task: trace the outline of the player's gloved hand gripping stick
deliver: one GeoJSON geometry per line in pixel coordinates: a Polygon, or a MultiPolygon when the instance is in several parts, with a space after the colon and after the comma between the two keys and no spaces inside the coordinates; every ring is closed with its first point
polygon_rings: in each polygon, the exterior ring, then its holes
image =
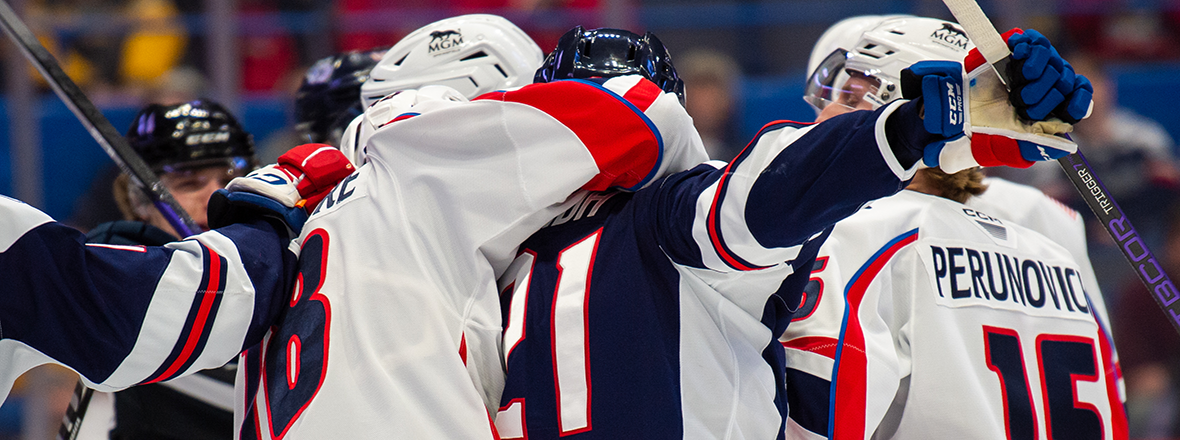
{"type": "MultiPolygon", "coordinates": [[[[902,71],[900,79],[904,98],[921,101],[924,111],[921,128],[941,139],[924,147],[923,164],[951,173],[977,166],[1002,166],[1026,168],[1038,161],[1054,160],[1076,151],[1078,145],[1064,135],[1072,130],[1072,125],[1039,110],[1038,106],[1055,106],[1064,101],[1064,95],[1051,88],[1057,95],[1043,93],[1010,93],[991,67],[974,50],[964,64],[951,61],[921,61],[902,71]],[[1019,116],[1026,114],[1026,108],[1038,113],[1038,119],[1030,119],[1019,116]]],[[[1031,90],[1034,84],[1059,82],[1063,75],[1056,70],[1045,68],[1046,63],[1042,61],[1039,69],[1032,69],[1020,79],[1029,86],[1023,90],[1031,90]]],[[[1071,85],[1076,81],[1071,69],[1067,69],[1071,85]]],[[[1083,101],[1089,102],[1088,90],[1083,101]]]]}
{"type": "MultiPolygon", "coordinates": [[[[1031,31],[1018,35],[1010,34],[1007,41],[1000,35],[974,0],[943,0],[975,45],[980,53],[994,69],[1011,93],[1018,94],[1024,105],[1016,106],[1022,117],[1041,120],[1047,116],[1055,117],[1065,123],[1073,123],[1088,116],[1092,108],[1092,86],[1084,77],[1076,76],[1041,34],[1031,31]],[[1041,81],[1022,81],[1026,73],[1042,71],[1041,81]]],[[[1167,314],[1176,330],[1180,333],[1180,293],[1121,209],[1092,170],[1079,150],[1057,159],[1069,178],[1110,235],[1119,246],[1123,254],[1162,310],[1167,314]]]]}

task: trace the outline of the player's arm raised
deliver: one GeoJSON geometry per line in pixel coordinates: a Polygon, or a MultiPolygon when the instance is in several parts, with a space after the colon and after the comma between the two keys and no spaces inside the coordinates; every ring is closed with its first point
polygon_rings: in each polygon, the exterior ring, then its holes
{"type": "Polygon", "coordinates": [[[439,201],[405,208],[424,215],[445,215],[452,239],[480,243],[512,243],[512,248],[559,212],[537,215],[540,210],[552,208],[580,189],[603,190],[608,188],[639,189],[664,172],[705,160],[702,146],[688,116],[674,96],[640,76],[632,75],[600,80],[563,80],[529,85],[519,89],[483,95],[470,103],[453,93],[442,93],[437,86],[398,94],[376,103],[365,112],[373,132],[360,135],[367,165],[376,169],[376,175],[396,175],[405,200],[439,201]]]}
{"type": "Polygon", "coordinates": [[[691,265],[723,271],[747,271],[772,266],[795,259],[804,243],[835,222],[851,214],[867,201],[886,196],[901,190],[917,169],[918,153],[909,145],[928,143],[927,139],[940,139],[913,129],[920,103],[899,103],[870,112],[855,112],[833,118],[820,124],[805,124],[786,121],[768,124],[739,156],[727,165],[718,169],[703,165],[691,173],[672,177],[663,186],[669,191],[698,193],[697,197],[667,197],[678,204],[663,204],[661,214],[675,223],[662,232],[670,234],[664,246],[674,258],[691,265]],[[689,207],[683,200],[691,200],[695,203],[689,207]],[[888,135],[897,132],[898,139],[888,135]],[[693,231],[690,237],[682,231],[693,231]]]}
{"type": "MultiPolygon", "coordinates": [[[[692,246],[680,248],[685,263],[699,259],[702,266],[718,270],[755,270],[795,259],[800,244],[830,225],[854,212],[865,202],[898,192],[915,171],[919,161],[952,172],[981,164],[1025,167],[1033,161],[1052,160],[1054,155],[1028,154],[1030,150],[1044,151],[1043,135],[1032,141],[1022,129],[1000,130],[988,135],[991,140],[985,144],[970,137],[971,115],[962,64],[951,61],[922,61],[903,71],[902,88],[909,100],[898,100],[874,111],[858,111],[837,116],[813,126],[787,122],[768,125],[728,167],[709,172],[688,185],[701,193],[691,211],[682,206],[673,218],[687,221],[689,211],[694,220],[692,246]]],[[[1067,151],[1071,145],[1056,145],[1060,151],[1067,151]]],[[[1006,110],[1015,121],[1013,105],[1006,110]]],[[[669,228],[674,234],[687,228],[669,228]]],[[[988,120],[996,119],[993,109],[988,120]]]]}
{"type": "Polygon", "coordinates": [[[93,388],[107,390],[164,380],[202,369],[221,366],[245,348],[258,342],[277,314],[295,267],[295,255],[287,250],[289,240],[279,226],[263,222],[235,225],[162,247],[85,245],[85,236],[29,206],[13,199],[0,198],[0,218],[6,219],[0,231],[0,267],[7,279],[0,291],[0,390],[5,394],[17,376],[31,367],[45,363],[60,363],[78,371],[93,388]]]}

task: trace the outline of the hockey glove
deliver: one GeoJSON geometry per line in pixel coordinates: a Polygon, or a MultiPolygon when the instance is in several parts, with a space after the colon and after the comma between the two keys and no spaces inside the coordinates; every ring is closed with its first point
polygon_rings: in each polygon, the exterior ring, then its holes
{"type": "MultiPolygon", "coordinates": [[[[921,129],[927,134],[921,142],[923,164],[932,167],[943,165],[943,170],[949,173],[956,171],[948,169],[939,157],[946,151],[970,150],[970,141],[966,136],[967,119],[962,64],[951,61],[922,61],[902,71],[901,78],[903,96],[916,104],[921,103],[923,110],[921,129]]],[[[903,124],[903,129],[920,130],[913,123],[903,124]]]]}
{"type": "Polygon", "coordinates": [[[971,150],[969,155],[959,151],[957,156],[948,153],[946,161],[972,163],[982,166],[1006,166],[1025,169],[1038,161],[1056,160],[1076,151],[1078,145],[1064,135],[1072,130],[1072,125],[1055,118],[1033,121],[1020,118],[1012,98],[991,66],[982,60],[981,55],[979,59],[968,57],[968,65],[973,67],[968,77],[971,85],[969,93],[971,150]]]}
{"type": "Polygon", "coordinates": [[[299,233],[308,216],[335,185],[353,172],[355,168],[340,151],[330,145],[318,144],[304,144],[290,150],[279,157],[277,163],[255,170],[246,176],[232,179],[226,188],[215,192],[210,200],[208,216],[211,227],[215,228],[250,220],[260,216],[279,219],[295,234],[299,233]]]}
{"type": "Polygon", "coordinates": [[[1031,122],[1018,118],[1015,107],[999,78],[977,51],[967,58],[968,66],[975,67],[967,77],[970,85],[966,97],[960,97],[967,111],[960,113],[954,109],[955,95],[959,92],[950,85],[954,82],[956,62],[920,62],[902,72],[902,91],[906,98],[921,99],[925,106],[924,127],[927,133],[944,136],[944,140],[928,143],[923,154],[923,164],[951,173],[975,166],[1003,166],[1027,168],[1037,161],[1054,160],[1076,151],[1077,145],[1063,135],[1072,130],[1072,126],[1057,119],[1031,122]],[[962,122],[962,136],[954,136],[954,122],[962,122]],[[940,81],[941,93],[933,88],[933,81],[940,81]]]}
{"type": "Polygon", "coordinates": [[[1093,86],[1085,76],[1075,74],[1073,67],[1063,59],[1045,36],[1035,30],[1022,31],[1015,28],[1004,35],[1012,54],[1007,71],[1013,104],[1021,117],[1035,122],[1055,117],[1071,124],[1088,117],[1092,109],[1093,86]]]}

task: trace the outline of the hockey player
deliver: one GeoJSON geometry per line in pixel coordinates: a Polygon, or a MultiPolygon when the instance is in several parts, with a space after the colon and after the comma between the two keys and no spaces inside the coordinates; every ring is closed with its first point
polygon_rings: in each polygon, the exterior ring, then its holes
{"type": "Polygon", "coordinates": [[[350,51],[330,56],[316,61],[307,71],[296,93],[294,107],[295,127],[304,142],[322,143],[338,146],[344,130],[352,120],[363,113],[365,106],[359,99],[362,85],[368,80],[370,72],[382,58],[389,48],[386,47],[363,51],[350,51]]]}
{"type": "MultiPolygon", "coordinates": [[[[1127,430],[1113,348],[1094,304],[1102,299],[1084,288],[1079,265],[1066,249],[1040,234],[963,203],[986,189],[976,167],[950,174],[924,168],[904,192],[871,203],[837,225],[819,252],[803,301],[782,338],[787,353],[787,389],[790,408],[787,437],[803,439],[934,438],[1126,438],[1127,430]]],[[[971,44],[955,44],[958,25],[934,19],[913,17],[868,18],[871,24],[857,42],[815,71],[808,85],[839,83],[824,79],[839,74],[866,87],[832,87],[831,99],[808,100],[821,103],[820,120],[847,112],[856,105],[889,105],[888,87],[904,81],[902,67],[916,59],[962,59],[971,44]]],[[[1036,32],[1010,33],[1007,42],[1014,50],[1017,70],[1032,66],[1035,52],[1062,77],[1074,78],[1068,88],[1086,87],[1036,32]]],[[[972,115],[987,115],[986,106],[1007,95],[1000,89],[978,89],[998,87],[998,79],[976,50],[965,57],[972,88],[972,115]]],[[[1084,118],[1085,105],[1070,106],[1067,94],[1063,105],[1049,105],[1052,117],[1084,118]]]]}
{"type": "MultiPolygon", "coordinates": [[[[835,77],[822,72],[841,72],[840,65],[848,63],[847,58],[850,52],[865,51],[870,57],[856,57],[855,63],[862,64],[861,70],[870,70],[879,66],[892,65],[892,71],[898,71],[906,64],[921,60],[960,59],[968,49],[953,45],[922,44],[923,35],[914,39],[912,32],[908,37],[875,33],[862,41],[862,34],[892,18],[914,18],[907,15],[868,15],[847,18],[831,26],[818,40],[809,58],[808,72],[815,73],[808,80],[804,98],[813,108],[821,119],[827,117],[821,113],[831,104],[847,107],[847,103],[853,102],[870,109],[897,98],[897,94],[866,95],[862,93],[844,93],[822,84],[833,81],[835,77]]],[[[1108,321],[1105,305],[1088,254],[1084,221],[1079,213],[1035,188],[994,177],[984,177],[983,183],[989,190],[967,200],[966,204],[1032,229],[1048,237],[1069,250],[1081,268],[1083,283],[1102,319],[1108,321]]],[[[950,30],[939,29],[940,36],[953,36],[950,30]]],[[[829,114],[842,107],[828,109],[829,114]]]]}
{"type": "MultiPolygon", "coordinates": [[[[236,420],[241,438],[495,438],[489,408],[496,409],[504,379],[499,354],[501,322],[495,279],[508,266],[519,242],[561,212],[558,205],[577,189],[642,188],[665,170],[686,168],[700,142],[676,97],[643,78],[632,76],[594,82],[556,81],[488,95],[470,102],[456,90],[436,85],[403,91],[376,103],[359,120],[369,128],[362,144],[366,164],[351,173],[336,149],[311,144],[288,151],[278,162],[230,184],[229,202],[246,203],[249,188],[267,195],[283,225],[261,221],[231,224],[166,247],[81,246],[81,235],[18,201],[0,197],[0,267],[9,279],[0,289],[0,387],[6,390],[18,373],[40,363],[57,362],[74,368],[95,388],[109,390],[170,379],[222,364],[240,352],[236,420]],[[315,209],[292,244],[283,233],[287,225],[299,229],[298,212],[315,209]],[[299,249],[298,267],[289,249],[299,249]]],[[[518,60],[542,61],[539,49],[521,30],[500,17],[475,14],[435,22],[407,36],[386,55],[410,52],[443,56],[473,47],[484,49],[484,58],[503,60],[451,73],[492,79],[505,88],[518,60]]],[[[424,73],[410,89],[440,80],[424,73]]]]}
{"type": "MultiPolygon", "coordinates": [[[[782,347],[777,341],[799,300],[808,272],[792,273],[811,266],[828,227],[870,200],[894,194],[912,177],[922,156],[945,160],[943,166],[999,156],[1018,166],[1025,163],[1013,143],[995,142],[997,148],[976,159],[962,130],[961,65],[949,63],[942,65],[915,65],[923,85],[914,100],[900,100],[872,111],[852,112],[815,125],[781,122],[768,124],[741,154],[729,164],[710,162],[671,176],[636,193],[594,192],[578,194],[566,203],[566,211],[527,240],[499,284],[506,313],[503,348],[508,377],[496,423],[501,438],[553,439],[572,435],[582,438],[782,438],[787,414],[782,347]]],[[[652,75],[659,82],[676,83],[673,68],[657,39],[616,30],[578,30],[566,34],[537,75],[539,80],[604,76],[627,68],[652,75]]],[[[1024,80],[1041,79],[1035,72],[1024,80]]]]}
{"type": "MultiPolygon", "coordinates": [[[[206,213],[208,201],[214,190],[224,187],[233,178],[243,176],[257,166],[252,137],[224,107],[213,101],[198,100],[174,105],[151,104],[139,111],[126,135],[127,141],[155,172],[171,194],[200,227],[207,229],[206,213]]],[[[171,381],[131,388],[117,393],[97,393],[91,397],[78,439],[116,438],[129,440],[162,438],[191,439],[229,439],[233,433],[233,387],[236,365],[200,371],[194,375],[171,381]]],[[[87,236],[87,242],[100,244],[159,246],[179,240],[168,223],[126,175],[120,175],[114,186],[115,199],[126,220],[97,225],[87,236]]]]}

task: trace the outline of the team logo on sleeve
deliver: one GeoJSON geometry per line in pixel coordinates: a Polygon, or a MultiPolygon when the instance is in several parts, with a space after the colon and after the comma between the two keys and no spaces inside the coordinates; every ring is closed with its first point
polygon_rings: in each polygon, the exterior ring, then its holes
{"type": "Polygon", "coordinates": [[[428,44],[428,53],[435,56],[450,52],[457,50],[463,43],[463,38],[461,33],[457,30],[441,30],[430,32],[431,39],[428,44]]]}

